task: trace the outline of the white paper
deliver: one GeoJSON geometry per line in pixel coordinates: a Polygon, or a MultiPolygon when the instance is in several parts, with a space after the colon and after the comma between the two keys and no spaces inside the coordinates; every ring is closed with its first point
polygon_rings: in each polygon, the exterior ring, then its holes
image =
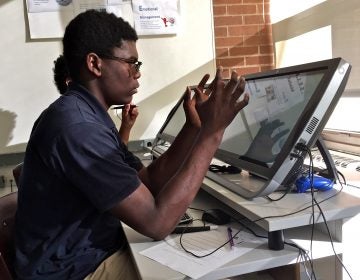
{"type": "Polygon", "coordinates": [[[71,10],[73,9],[72,4],[73,0],[27,0],[28,13],[52,12],[64,10],[71,10]]]}
{"type": "Polygon", "coordinates": [[[49,12],[61,11],[68,9],[74,9],[73,5],[80,7],[84,10],[91,9],[100,9],[108,7],[108,6],[126,4],[126,3],[130,4],[132,0],[27,0],[28,13],[49,12]]]}
{"type": "Polygon", "coordinates": [[[90,9],[103,9],[114,14],[119,17],[122,17],[132,25],[133,25],[133,17],[131,1],[129,0],[67,0],[69,1],[61,0],[27,0],[28,16],[29,22],[30,36],[32,39],[49,38],[61,38],[64,33],[66,25],[77,15],[80,13],[90,9]]]}
{"type": "Polygon", "coordinates": [[[135,28],[138,35],[148,35],[171,34],[175,34],[178,32],[180,16],[179,15],[179,0],[132,0],[135,28]]]}
{"type": "MultiPolygon", "coordinates": [[[[180,245],[180,236],[169,236],[164,242],[142,251],[139,253],[184,274],[194,279],[201,277],[232,260],[235,259],[248,252],[265,242],[264,240],[255,237],[251,234],[241,231],[234,239],[234,245],[232,248],[227,244],[209,256],[202,258],[195,257],[185,252],[180,245]]],[[[215,230],[192,233],[187,233],[182,236],[182,245],[188,250],[198,255],[206,255],[222,245],[229,240],[226,227],[220,227],[215,230]]],[[[237,231],[233,229],[233,235],[237,231]]]]}

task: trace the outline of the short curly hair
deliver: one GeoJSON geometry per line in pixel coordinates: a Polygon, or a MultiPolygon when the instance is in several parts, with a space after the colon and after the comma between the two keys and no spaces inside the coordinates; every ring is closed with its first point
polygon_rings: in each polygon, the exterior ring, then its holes
{"type": "Polygon", "coordinates": [[[56,86],[60,94],[64,94],[66,92],[67,88],[66,80],[69,78],[69,72],[63,55],[59,55],[57,59],[54,62],[53,72],[54,78],[54,83],[56,86]]]}
{"type": "Polygon", "coordinates": [[[114,48],[122,46],[123,41],[137,41],[138,37],[136,32],[131,25],[120,17],[115,16],[114,14],[96,10],[88,10],[76,16],[66,27],[63,39],[63,52],[72,80],[78,81],[81,67],[85,60],[87,54],[93,52],[100,56],[111,56],[114,48]]]}

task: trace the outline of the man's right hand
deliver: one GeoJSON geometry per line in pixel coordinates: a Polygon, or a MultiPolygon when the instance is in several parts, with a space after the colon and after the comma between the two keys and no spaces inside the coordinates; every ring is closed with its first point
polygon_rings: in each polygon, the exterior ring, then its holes
{"type": "MultiPolygon", "coordinates": [[[[212,83],[212,86],[209,98],[205,100],[201,96],[196,99],[196,107],[201,123],[202,130],[211,133],[224,132],[225,128],[229,125],[241,109],[242,109],[249,103],[249,96],[246,92],[240,102],[239,99],[244,92],[245,84],[245,79],[241,77],[234,71],[232,72],[230,81],[225,84],[222,77],[222,69],[218,69],[215,77],[212,83]]],[[[195,91],[195,95],[199,95],[199,92],[195,91]]]]}

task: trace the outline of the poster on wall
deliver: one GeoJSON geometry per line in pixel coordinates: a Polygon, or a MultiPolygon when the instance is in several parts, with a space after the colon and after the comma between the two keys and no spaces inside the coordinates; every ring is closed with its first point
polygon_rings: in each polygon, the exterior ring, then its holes
{"type": "Polygon", "coordinates": [[[66,25],[78,14],[90,9],[105,10],[123,18],[133,25],[133,16],[131,2],[130,0],[27,0],[26,2],[30,33],[31,39],[54,38],[62,38],[66,25]]]}
{"type": "Polygon", "coordinates": [[[179,0],[132,0],[134,23],[138,35],[152,35],[173,34],[178,34],[180,16],[179,15],[179,0]]]}

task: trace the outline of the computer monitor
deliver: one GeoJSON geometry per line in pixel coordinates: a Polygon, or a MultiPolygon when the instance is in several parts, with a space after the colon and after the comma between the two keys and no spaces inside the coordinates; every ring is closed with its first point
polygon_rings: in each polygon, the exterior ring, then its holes
{"type": "MultiPolygon", "coordinates": [[[[332,59],[299,65],[246,75],[246,90],[250,95],[250,102],[237,116],[225,131],[223,139],[215,155],[218,160],[237,167],[244,171],[240,174],[219,175],[209,171],[206,176],[246,198],[268,195],[280,187],[291,184],[302,160],[305,151],[297,149],[299,143],[310,148],[314,145],[338,101],[345,87],[352,66],[340,57],[332,59]]],[[[181,99],[171,112],[156,138],[171,143],[184,123],[185,118],[181,99]]]]}

